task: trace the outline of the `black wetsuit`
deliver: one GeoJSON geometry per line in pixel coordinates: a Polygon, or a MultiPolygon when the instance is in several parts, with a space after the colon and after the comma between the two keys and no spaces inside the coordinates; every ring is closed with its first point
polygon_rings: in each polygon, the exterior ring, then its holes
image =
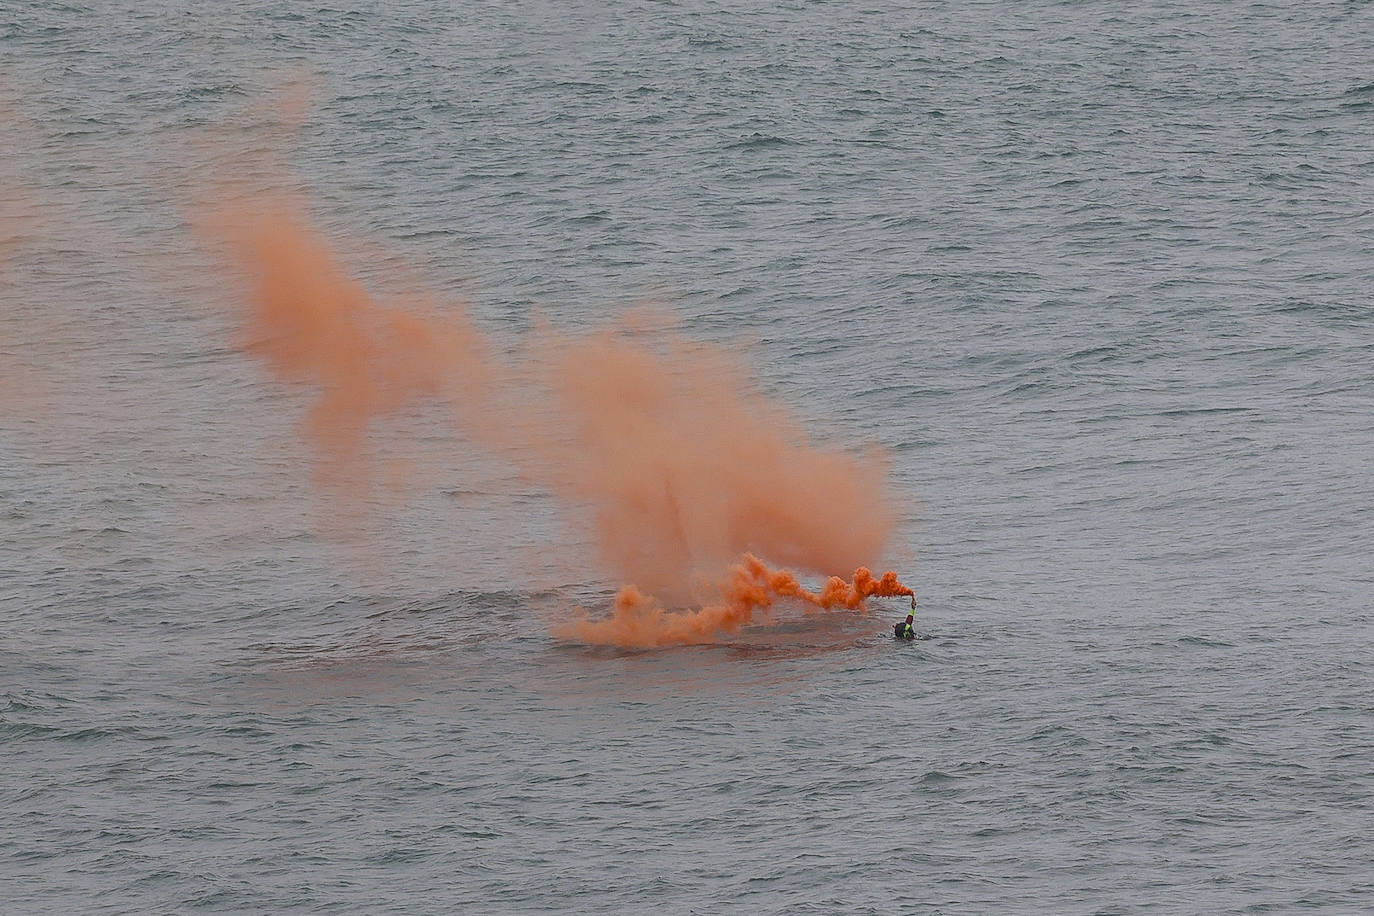
{"type": "Polygon", "coordinates": [[[901,639],[912,640],[915,638],[914,625],[904,620],[894,624],[894,638],[901,639]]]}

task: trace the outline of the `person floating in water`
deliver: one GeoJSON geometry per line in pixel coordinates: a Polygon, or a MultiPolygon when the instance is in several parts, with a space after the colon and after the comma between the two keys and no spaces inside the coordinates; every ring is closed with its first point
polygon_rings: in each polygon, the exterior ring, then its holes
{"type": "Polygon", "coordinates": [[[914,617],[915,600],[913,596],[912,601],[913,613],[908,614],[905,620],[894,624],[894,635],[896,639],[915,640],[914,617]]]}
{"type": "Polygon", "coordinates": [[[897,622],[894,626],[894,636],[898,639],[913,640],[915,636],[913,624],[914,615],[909,614],[905,620],[897,622]]]}

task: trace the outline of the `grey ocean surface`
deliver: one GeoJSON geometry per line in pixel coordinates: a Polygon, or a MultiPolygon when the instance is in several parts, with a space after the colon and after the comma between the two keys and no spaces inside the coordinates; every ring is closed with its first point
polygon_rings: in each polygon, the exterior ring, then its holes
{"type": "Polygon", "coordinates": [[[1369,3],[360,3],[0,2],[0,79],[8,99],[0,189],[28,213],[0,283],[6,399],[0,436],[0,912],[140,912],[1201,913],[1374,912],[1374,214],[1374,6],[1369,3]],[[545,544],[578,545],[579,520],[417,414],[409,438],[449,463],[382,506],[360,533],[333,537],[297,427],[307,402],[237,351],[212,278],[163,257],[190,250],[187,160],[216,136],[271,149],[273,99],[301,78],[310,97],[286,158],[327,232],[367,248],[363,279],[412,278],[444,300],[468,300],[483,329],[512,341],[538,320],[589,330],[639,302],[661,303],[693,337],[746,348],[763,387],[825,438],[886,448],[903,513],[888,563],[917,587],[922,640],[907,647],[884,637],[902,605],[743,634],[726,646],[624,653],[559,643],[546,626],[576,604],[604,610],[619,582],[549,555],[545,544]]]}

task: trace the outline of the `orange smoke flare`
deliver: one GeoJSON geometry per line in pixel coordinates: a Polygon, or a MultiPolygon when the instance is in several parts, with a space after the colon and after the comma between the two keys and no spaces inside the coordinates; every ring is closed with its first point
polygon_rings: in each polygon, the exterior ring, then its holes
{"type": "Polygon", "coordinates": [[[576,514],[587,512],[600,563],[626,583],[606,621],[580,620],[554,628],[558,634],[597,643],[643,646],[707,642],[766,616],[778,598],[791,598],[818,609],[860,608],[868,597],[912,594],[891,572],[878,579],[861,566],[850,583],[833,577],[816,593],[803,589],[791,571],[770,569],[755,554],[810,572],[850,568],[881,552],[896,521],[883,456],[874,449],[861,454],[815,445],[804,426],[758,391],[740,357],[723,348],[694,342],[674,332],[621,324],[581,338],[541,328],[512,359],[494,360],[495,348],[461,310],[378,302],[348,270],[301,215],[302,207],[282,195],[257,194],[218,207],[200,224],[220,244],[232,273],[247,281],[241,345],[280,380],[316,390],[304,429],[331,469],[330,481],[368,480],[366,436],[372,421],[429,400],[450,406],[465,438],[510,460],[525,480],[543,486],[576,514]],[[717,600],[695,611],[668,611],[653,594],[676,605],[688,603],[697,583],[727,567],[717,600]]]}
{"type": "Polygon", "coordinates": [[[856,570],[852,582],[846,582],[838,577],[831,577],[818,595],[809,593],[802,597],[822,608],[828,610],[838,605],[850,610],[857,609],[867,597],[885,597],[914,596],[913,590],[899,582],[895,571],[888,571],[876,580],[868,568],[861,567],[856,570]]]}
{"type": "Polygon", "coordinates": [[[717,585],[719,600],[696,610],[666,610],[658,601],[631,585],[623,587],[617,595],[611,616],[600,620],[579,619],[554,627],[554,635],[595,645],[640,648],[711,643],[752,623],[768,621],[770,610],[778,599],[793,598],[827,611],[839,606],[851,610],[863,608],[865,598],[914,595],[891,570],[876,580],[868,569],[860,566],[850,583],[832,576],[819,594],[804,589],[791,571],[772,569],[756,557],[747,553],[739,562],[731,566],[725,579],[717,585]]]}

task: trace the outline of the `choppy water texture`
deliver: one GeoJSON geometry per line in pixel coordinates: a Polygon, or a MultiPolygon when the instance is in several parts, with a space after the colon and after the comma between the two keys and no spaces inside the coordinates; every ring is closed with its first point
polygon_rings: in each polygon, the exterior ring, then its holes
{"type": "Polygon", "coordinates": [[[0,76],[4,83],[0,465],[0,909],[12,913],[242,911],[1140,913],[1362,911],[1374,901],[1374,701],[1370,672],[1374,365],[1374,7],[1367,3],[466,4],[66,3],[10,0],[0,8],[0,76]],[[902,517],[890,557],[920,596],[918,643],[884,638],[899,608],[792,621],[718,646],[626,653],[555,641],[548,626],[575,605],[606,609],[617,582],[579,559],[579,524],[498,461],[475,456],[422,413],[396,420],[380,447],[424,468],[364,518],[341,521],[296,430],[305,402],[236,350],[217,282],[197,265],[187,205],[217,142],[274,150],[274,92],[304,78],[310,98],[284,158],[329,232],[355,240],[368,278],[468,300],[485,329],[514,336],[542,320],[577,331],[637,302],[660,302],[694,337],[747,348],[765,387],[819,435],[888,449],[902,517]]]}

